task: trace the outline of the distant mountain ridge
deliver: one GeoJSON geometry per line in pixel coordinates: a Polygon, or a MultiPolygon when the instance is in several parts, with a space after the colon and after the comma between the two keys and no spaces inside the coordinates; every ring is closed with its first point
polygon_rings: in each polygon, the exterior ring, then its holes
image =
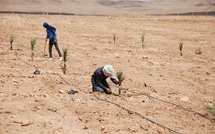
{"type": "Polygon", "coordinates": [[[142,2],[139,0],[122,0],[92,0],[88,1],[76,0],[51,0],[53,1],[47,0],[20,0],[12,1],[4,0],[0,0],[0,11],[8,11],[31,12],[51,12],[64,13],[77,14],[90,15],[88,14],[97,15],[134,15],[157,14],[167,14],[182,13],[182,14],[190,12],[208,12],[215,11],[215,0],[197,0],[193,1],[187,0],[148,0],[148,2],[142,2]]]}

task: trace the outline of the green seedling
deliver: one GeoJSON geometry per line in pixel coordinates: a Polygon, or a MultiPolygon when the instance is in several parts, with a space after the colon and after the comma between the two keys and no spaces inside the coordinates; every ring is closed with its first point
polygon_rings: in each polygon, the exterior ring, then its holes
{"type": "Polygon", "coordinates": [[[119,95],[121,95],[121,88],[120,85],[121,87],[123,80],[124,82],[125,77],[122,71],[118,71],[120,72],[117,72],[117,78],[119,82],[119,95]]]}
{"type": "Polygon", "coordinates": [[[13,50],[13,46],[14,38],[13,34],[11,34],[10,39],[10,50],[13,50]]]}
{"type": "Polygon", "coordinates": [[[209,105],[205,106],[207,111],[213,115],[214,117],[215,115],[215,102],[211,105],[213,106],[207,106],[209,105]]]}
{"type": "Polygon", "coordinates": [[[179,44],[180,56],[184,55],[182,54],[183,48],[183,42],[180,42],[179,44]]]}
{"type": "Polygon", "coordinates": [[[31,39],[30,43],[31,41],[31,59],[33,62],[34,56],[35,51],[36,39],[31,39]]]}
{"type": "Polygon", "coordinates": [[[114,33],[113,36],[114,43],[115,45],[116,37],[116,33],[114,33]]]}
{"type": "Polygon", "coordinates": [[[63,63],[62,70],[65,75],[66,73],[67,67],[66,63],[68,59],[67,60],[68,53],[68,49],[63,49],[63,63]]]}
{"type": "Polygon", "coordinates": [[[142,47],[144,50],[145,46],[144,42],[145,38],[145,33],[143,33],[141,37],[142,43],[142,47]]]}

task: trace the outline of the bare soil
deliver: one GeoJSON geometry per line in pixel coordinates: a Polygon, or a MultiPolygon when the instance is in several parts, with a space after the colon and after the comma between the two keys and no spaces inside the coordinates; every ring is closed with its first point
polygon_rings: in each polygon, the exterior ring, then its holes
{"type": "MultiPolygon", "coordinates": [[[[141,134],[145,133],[154,134],[162,133],[205,134],[210,134],[215,133],[215,124],[208,118],[215,118],[205,110],[205,105],[212,105],[215,97],[215,30],[215,17],[191,17],[169,16],[155,17],[151,16],[145,17],[130,17],[92,16],[32,15],[0,14],[0,107],[0,134],[18,134],[31,133],[40,134],[45,133],[64,134],[89,133],[128,134],[132,133],[141,134]],[[115,72],[120,71],[124,72],[126,78],[122,86],[129,89],[120,96],[114,94],[110,95],[95,92],[91,94],[91,75],[97,67],[103,66],[106,64],[112,64],[115,69],[115,72]],[[67,74],[63,74],[61,67],[62,63],[59,58],[55,49],[53,48],[54,59],[48,62],[48,56],[43,57],[44,52],[46,32],[42,26],[43,22],[47,22],[56,27],[58,35],[58,41],[61,51],[66,47],[68,50],[67,74]],[[31,62],[31,57],[30,40],[34,38],[37,40],[34,60],[31,62]],[[13,46],[13,50],[9,50],[11,33],[15,36],[13,46]],[[183,42],[183,55],[180,57],[179,42],[183,42]],[[141,35],[145,33],[144,49],[142,48],[141,35]],[[66,93],[72,89],[79,92],[73,95],[66,93]],[[39,76],[32,74],[37,68],[40,72],[39,76]],[[114,33],[116,34],[116,43],[112,42],[114,33]],[[196,53],[196,49],[201,49],[202,53],[196,53]]],[[[118,87],[114,85],[108,80],[114,93],[118,95],[118,87]]],[[[48,54],[47,47],[45,53],[48,54]]]]}

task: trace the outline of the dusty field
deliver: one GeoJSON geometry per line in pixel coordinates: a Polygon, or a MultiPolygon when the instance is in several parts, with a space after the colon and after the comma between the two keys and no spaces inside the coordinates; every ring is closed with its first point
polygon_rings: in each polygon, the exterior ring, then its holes
{"type": "MultiPolygon", "coordinates": [[[[42,133],[65,134],[105,133],[112,134],[117,133],[121,134],[132,133],[142,134],[144,133],[155,134],[159,133],[210,134],[215,133],[215,124],[208,119],[213,117],[205,110],[204,104],[211,105],[215,98],[215,30],[215,17],[145,17],[141,18],[125,17],[104,17],[82,16],[60,16],[28,15],[0,14],[0,106],[0,134],[26,134],[33,133],[38,134],[42,133]],[[129,88],[126,94],[120,96],[95,93],[91,93],[91,75],[96,68],[106,64],[112,64],[116,71],[123,71],[126,77],[123,86],[129,88]],[[54,57],[54,61],[48,61],[48,57],[43,57],[46,33],[42,25],[46,21],[57,28],[60,49],[68,48],[69,55],[68,66],[68,71],[65,76],[60,68],[63,63],[58,60],[57,51],[53,48],[54,57]],[[30,61],[30,42],[31,38],[37,38],[36,51],[34,61],[30,61]],[[15,40],[13,44],[13,50],[8,50],[10,37],[11,33],[15,36],[15,40]],[[180,41],[184,43],[183,52],[183,56],[180,56],[178,45],[180,41]],[[145,33],[145,48],[142,50],[141,41],[142,33],[145,33]],[[79,92],[74,95],[70,95],[66,93],[72,89],[79,92]],[[40,75],[33,75],[36,66],[40,71],[40,75]],[[195,51],[200,47],[203,54],[196,54],[195,51]],[[117,37],[114,45],[113,38],[115,32],[117,37]],[[121,107],[131,110],[129,112],[121,107]],[[173,104],[184,107],[178,107],[173,104]],[[188,111],[182,108],[190,109],[188,111]],[[153,120],[155,123],[148,121],[153,120]],[[160,127],[164,126],[168,128],[160,127]]],[[[118,90],[117,86],[111,85],[113,92],[117,94],[118,90]]]]}

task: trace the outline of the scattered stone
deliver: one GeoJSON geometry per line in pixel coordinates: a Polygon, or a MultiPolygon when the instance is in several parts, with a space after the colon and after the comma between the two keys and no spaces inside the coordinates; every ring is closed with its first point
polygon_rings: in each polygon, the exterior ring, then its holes
{"type": "Polygon", "coordinates": [[[12,96],[16,96],[18,94],[14,93],[13,92],[12,96]]]}
{"type": "Polygon", "coordinates": [[[134,95],[130,93],[127,93],[126,96],[128,97],[132,97],[134,95]]]}
{"type": "Polygon", "coordinates": [[[185,102],[189,101],[189,98],[186,96],[184,96],[180,98],[180,101],[185,102]]]}
{"type": "Polygon", "coordinates": [[[88,126],[84,126],[83,130],[84,129],[85,130],[89,128],[88,126]]]}
{"type": "Polygon", "coordinates": [[[197,48],[199,49],[195,50],[195,53],[198,54],[202,54],[203,50],[202,52],[201,48],[197,48]]]}
{"type": "Polygon", "coordinates": [[[30,97],[34,97],[34,95],[30,94],[29,95],[30,97]]]}
{"type": "Polygon", "coordinates": [[[28,76],[28,78],[34,78],[34,76],[28,76]]]}
{"type": "Polygon", "coordinates": [[[59,84],[63,84],[63,81],[60,81],[59,84]]]}
{"type": "Polygon", "coordinates": [[[210,75],[210,73],[206,72],[207,75],[210,75]]]}
{"type": "Polygon", "coordinates": [[[47,110],[54,112],[57,112],[57,109],[48,108],[47,110]]]}
{"type": "Polygon", "coordinates": [[[24,121],[23,122],[22,121],[21,126],[28,126],[34,123],[27,120],[24,121]]]}
{"type": "Polygon", "coordinates": [[[19,84],[17,80],[13,80],[13,85],[18,85],[19,84]]]}
{"type": "Polygon", "coordinates": [[[162,131],[158,130],[157,131],[158,133],[162,133],[162,131]]]}
{"type": "Polygon", "coordinates": [[[101,131],[104,131],[105,129],[105,127],[103,125],[101,128],[101,131]]]}
{"type": "Polygon", "coordinates": [[[61,90],[57,92],[63,94],[64,92],[65,91],[61,90]]]}
{"type": "Polygon", "coordinates": [[[81,117],[77,118],[81,121],[82,121],[82,118],[81,117]]]}
{"type": "Polygon", "coordinates": [[[14,121],[14,123],[21,124],[21,126],[28,126],[34,123],[28,120],[24,120],[22,121],[14,121]]]}
{"type": "Polygon", "coordinates": [[[130,114],[134,114],[134,112],[129,110],[128,113],[130,114]]]}
{"type": "Polygon", "coordinates": [[[98,118],[99,122],[106,121],[104,119],[100,118],[99,119],[98,118]]]}

